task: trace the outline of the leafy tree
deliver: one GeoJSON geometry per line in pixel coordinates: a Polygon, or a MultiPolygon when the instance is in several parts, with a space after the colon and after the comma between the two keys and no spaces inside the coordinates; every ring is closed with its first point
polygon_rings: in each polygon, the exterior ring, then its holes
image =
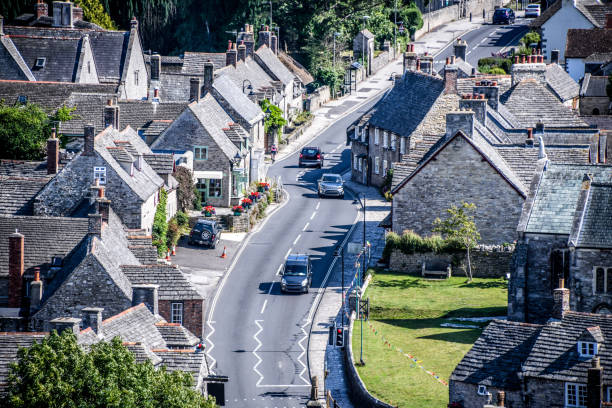
{"type": "MultiPolygon", "coordinates": [[[[50,118],[51,122],[52,122],[53,126],[57,126],[57,128],[61,129],[61,124],[69,121],[74,118],[73,112],[78,108],[74,107],[68,107],[64,105],[58,109],[50,118]]],[[[62,133],[57,136],[60,138],[61,146],[64,148],[69,139],[63,135],[62,133]]]]}
{"type": "Polygon", "coordinates": [[[45,141],[51,136],[51,124],[48,116],[41,108],[34,104],[19,105],[13,106],[4,105],[0,100],[0,157],[8,159],[41,160],[44,156],[45,146],[45,141]]]}
{"type": "Polygon", "coordinates": [[[473,214],[477,206],[472,203],[462,202],[460,207],[453,205],[447,210],[448,218],[444,220],[437,218],[434,222],[434,226],[433,231],[445,235],[447,239],[459,241],[467,252],[468,269],[467,271],[469,282],[473,281],[470,254],[470,249],[476,246],[480,236],[475,223],[473,214]]]}
{"type": "Polygon", "coordinates": [[[214,401],[205,398],[191,387],[193,380],[190,374],[177,371],[170,373],[163,368],[157,371],[150,362],[138,363],[117,336],[110,343],[102,342],[91,346],[90,351],[86,352],[78,345],[74,334],[67,331],[60,334],[54,331],[48,337],[28,348],[19,349],[17,362],[11,365],[8,381],[8,392],[0,401],[0,405],[7,408],[46,407],[54,408],[65,407],[94,408],[112,407],[133,408],[141,407],[158,408],[215,408],[214,401]]]}
{"type": "Polygon", "coordinates": [[[167,246],[167,237],[168,227],[166,211],[167,193],[164,188],[160,188],[160,198],[155,212],[152,233],[152,244],[157,247],[158,256],[163,257],[166,255],[168,249],[167,246]]]}
{"type": "Polygon", "coordinates": [[[539,43],[541,39],[540,34],[534,31],[532,31],[528,33],[519,41],[523,44],[524,47],[529,47],[529,45],[533,43],[537,44],[539,43]]]}
{"type": "Polygon", "coordinates": [[[97,25],[105,29],[112,30],[116,30],[116,26],[112,21],[109,15],[105,12],[104,8],[99,0],[75,0],[76,4],[83,9],[84,19],[97,25]]]}
{"type": "Polygon", "coordinates": [[[265,99],[260,102],[260,106],[262,110],[266,115],[264,123],[264,129],[266,133],[270,133],[275,132],[278,137],[280,137],[283,126],[287,124],[287,122],[282,116],[282,111],[277,105],[272,104],[269,100],[265,99]]]}
{"type": "Polygon", "coordinates": [[[186,166],[178,166],[172,176],[179,182],[177,193],[178,210],[185,212],[193,208],[193,204],[195,196],[194,192],[193,173],[186,166]]]}

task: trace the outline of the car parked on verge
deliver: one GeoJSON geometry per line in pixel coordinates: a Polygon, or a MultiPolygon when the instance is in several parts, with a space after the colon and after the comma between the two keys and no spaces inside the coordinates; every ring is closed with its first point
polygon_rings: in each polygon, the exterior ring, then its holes
{"type": "Polygon", "coordinates": [[[324,154],[319,147],[304,147],[301,151],[299,158],[299,167],[309,166],[313,166],[321,168],[324,166],[324,154]]]}
{"type": "Polygon", "coordinates": [[[495,10],[493,15],[492,22],[494,24],[514,24],[515,20],[515,14],[513,10],[508,8],[499,8],[495,10]]]}
{"type": "Polygon", "coordinates": [[[333,196],[335,197],[344,198],[343,181],[342,177],[338,174],[333,173],[329,173],[323,175],[321,179],[318,180],[318,196],[321,197],[333,196]]]}
{"type": "Polygon", "coordinates": [[[197,222],[191,230],[189,237],[189,244],[192,245],[198,244],[207,246],[213,249],[215,248],[220,239],[221,233],[221,229],[216,221],[210,220],[198,220],[197,222]]]}
{"type": "Polygon", "coordinates": [[[538,4],[530,4],[526,6],[525,11],[525,17],[539,17],[541,13],[540,5],[538,4]]]}
{"type": "Polygon", "coordinates": [[[290,254],[287,259],[282,269],[281,288],[281,292],[291,292],[308,293],[310,287],[312,282],[312,269],[310,256],[305,254],[290,254]]]}

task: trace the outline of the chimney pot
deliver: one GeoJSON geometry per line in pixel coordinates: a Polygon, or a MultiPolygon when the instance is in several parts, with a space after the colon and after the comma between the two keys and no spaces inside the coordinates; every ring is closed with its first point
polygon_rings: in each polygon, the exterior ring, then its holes
{"type": "Polygon", "coordinates": [[[133,16],[131,22],[130,20],[130,25],[131,29],[138,29],[138,21],[135,16],[133,16]]]}
{"type": "Polygon", "coordinates": [[[237,58],[238,60],[245,61],[246,59],[247,54],[247,50],[243,40],[241,40],[241,42],[239,46],[238,45],[237,58]]]}
{"type": "Polygon", "coordinates": [[[40,279],[40,268],[36,266],[35,271],[35,275],[34,279],[30,284],[30,311],[33,312],[39,308],[43,293],[43,283],[40,279]]]}
{"type": "Polygon", "coordinates": [[[520,56],[516,55],[514,57],[514,63],[517,64],[519,63],[519,57],[520,56]]]}
{"type": "Polygon", "coordinates": [[[8,306],[12,308],[17,308],[21,307],[23,288],[24,260],[24,236],[17,231],[9,236],[9,271],[8,294],[8,306]]]}
{"type": "Polygon", "coordinates": [[[159,98],[159,88],[154,88],[154,98],[159,98]]]}
{"type": "Polygon", "coordinates": [[[529,139],[533,139],[533,130],[532,128],[528,128],[527,131],[527,138],[529,139]]]}
{"type": "Polygon", "coordinates": [[[497,396],[497,403],[498,407],[502,408],[505,407],[505,392],[503,391],[498,391],[497,396]]]}

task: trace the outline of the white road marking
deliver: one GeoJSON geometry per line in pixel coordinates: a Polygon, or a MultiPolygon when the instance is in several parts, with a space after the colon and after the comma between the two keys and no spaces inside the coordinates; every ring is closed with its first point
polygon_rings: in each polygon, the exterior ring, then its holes
{"type": "Polygon", "coordinates": [[[292,248],[290,248],[287,252],[285,256],[285,259],[288,258],[289,254],[290,255],[292,248]]]}
{"type": "Polygon", "coordinates": [[[321,202],[320,204],[320,200],[317,204],[315,209],[318,210],[320,206],[321,202]]]}
{"type": "Polygon", "coordinates": [[[264,321],[262,320],[255,320],[255,324],[257,325],[259,329],[253,336],[254,340],[257,342],[257,346],[255,348],[252,353],[258,360],[256,364],[254,365],[253,369],[259,376],[260,377],[256,384],[256,386],[260,386],[259,385],[263,380],[263,375],[259,372],[257,368],[261,363],[263,360],[258,356],[257,351],[261,348],[262,344],[260,340],[257,337],[262,330],[263,332],[263,328],[260,323],[264,321]]]}
{"type": "Polygon", "coordinates": [[[271,292],[273,288],[274,284],[274,282],[272,282],[269,289],[267,294],[270,295],[271,292]]]}
{"type": "Polygon", "coordinates": [[[310,219],[311,220],[313,220],[316,214],[316,211],[314,211],[311,216],[310,219]]]}
{"type": "Polygon", "coordinates": [[[294,241],[293,244],[295,246],[297,242],[298,242],[301,237],[301,234],[299,234],[294,241]]]}
{"type": "MultiPolygon", "coordinates": [[[[267,299],[265,299],[261,309],[260,314],[263,314],[266,306],[267,304],[267,299]]],[[[272,285],[271,286],[272,288],[272,285]]]]}
{"type": "Polygon", "coordinates": [[[307,222],[302,231],[306,231],[309,225],[309,222],[307,222]]]}
{"type": "Polygon", "coordinates": [[[338,147],[338,148],[342,148],[344,145],[343,144],[339,144],[338,147]]]}
{"type": "Polygon", "coordinates": [[[282,262],[279,266],[278,271],[277,269],[276,275],[279,276],[283,265],[282,262]]]}

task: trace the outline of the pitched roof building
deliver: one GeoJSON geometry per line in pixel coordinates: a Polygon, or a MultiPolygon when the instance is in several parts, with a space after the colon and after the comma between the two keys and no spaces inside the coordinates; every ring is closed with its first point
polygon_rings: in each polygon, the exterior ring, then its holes
{"type": "Polygon", "coordinates": [[[601,65],[608,63],[612,60],[610,53],[612,50],[612,21],[611,26],[604,28],[580,29],[570,29],[567,33],[567,42],[565,52],[565,59],[568,72],[571,77],[576,81],[580,81],[588,71],[586,66],[601,65]]]}

